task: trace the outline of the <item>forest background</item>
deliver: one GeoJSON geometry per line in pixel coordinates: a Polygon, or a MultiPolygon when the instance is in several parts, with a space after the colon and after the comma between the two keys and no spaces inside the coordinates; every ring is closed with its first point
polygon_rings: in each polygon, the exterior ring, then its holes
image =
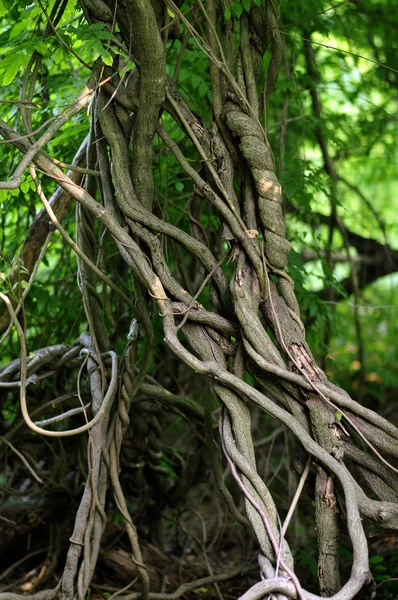
{"type": "Polygon", "coordinates": [[[105,0],[0,1],[0,332],[1,354],[0,379],[0,600],[16,600],[30,593],[36,600],[102,598],[170,600],[176,598],[272,598],[397,599],[398,484],[397,321],[398,221],[397,183],[398,4],[391,0],[347,0],[334,4],[320,0],[197,0],[105,0]]]}

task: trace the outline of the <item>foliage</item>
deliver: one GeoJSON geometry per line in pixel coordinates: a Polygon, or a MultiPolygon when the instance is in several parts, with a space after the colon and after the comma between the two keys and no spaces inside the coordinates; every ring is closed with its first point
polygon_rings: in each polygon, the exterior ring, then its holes
{"type": "Polygon", "coordinates": [[[397,209],[395,200],[398,135],[396,112],[398,10],[390,0],[343,2],[332,7],[325,2],[238,0],[198,2],[146,1],[18,2],[0,0],[0,165],[0,293],[20,313],[12,320],[5,304],[0,307],[1,355],[0,377],[2,538],[0,560],[6,568],[21,560],[27,567],[9,571],[2,591],[35,592],[62,580],[62,600],[117,591],[135,579],[131,598],[151,598],[148,590],[174,592],[184,579],[198,597],[251,597],[258,578],[257,554],[269,561],[261,576],[269,581],[277,563],[285,580],[293,569],[304,588],[330,597],[347,581],[356,581],[365,598],[396,598],[397,478],[393,462],[397,456],[397,349],[397,209]],[[349,530],[355,515],[369,537],[371,578],[359,585],[350,569],[360,543],[349,530]],[[22,339],[27,342],[27,404],[37,428],[63,432],[86,427],[80,436],[48,437],[24,424],[20,403],[24,364],[22,339]],[[278,527],[287,515],[309,454],[314,462],[282,548],[278,527]],[[16,187],[9,185],[24,154],[46,131],[51,133],[16,187]],[[20,541],[28,536],[39,553],[41,536],[48,540],[50,561],[32,558],[20,541]],[[80,249],[80,256],[49,219],[42,199],[48,199],[65,232],[80,249]],[[284,243],[284,217],[291,247],[288,263],[278,254],[284,243]],[[59,129],[60,119],[75,107],[87,85],[91,93],[59,129]],[[324,550],[333,532],[342,531],[329,556],[324,550]],[[358,481],[362,490],[356,501],[346,493],[358,481]],[[282,563],[276,559],[269,527],[276,537],[282,563]],[[270,217],[261,203],[263,198],[277,206],[270,217]],[[380,527],[396,532],[379,544],[380,527]],[[269,187],[262,197],[259,171],[269,187]],[[261,140],[253,156],[246,147],[261,140]],[[331,494],[321,492],[323,475],[331,494]],[[270,248],[276,231],[281,245],[270,248]],[[334,467],[324,460],[325,449],[334,467]],[[40,576],[31,575],[40,563],[40,576]]]}

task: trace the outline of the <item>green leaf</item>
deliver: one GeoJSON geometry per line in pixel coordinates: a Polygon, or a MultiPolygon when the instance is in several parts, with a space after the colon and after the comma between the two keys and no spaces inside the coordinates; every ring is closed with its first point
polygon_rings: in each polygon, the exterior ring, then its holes
{"type": "Polygon", "coordinates": [[[51,57],[53,62],[57,65],[58,65],[63,62],[67,58],[67,54],[64,49],[63,46],[62,48],[58,48],[51,57]]]}
{"type": "MultiPolygon", "coordinates": [[[[23,19],[20,20],[20,21],[13,26],[9,34],[9,40],[11,40],[16,37],[20,35],[21,32],[26,31],[28,25],[27,20],[23,19]]],[[[1,13],[1,8],[0,11],[1,13]]]]}
{"type": "Polygon", "coordinates": [[[102,60],[107,66],[111,66],[113,63],[113,58],[111,54],[104,48],[102,48],[101,51],[100,55],[102,60]]]}
{"type": "Polygon", "coordinates": [[[240,18],[243,12],[243,7],[240,1],[233,3],[233,12],[235,17],[240,18]]]}
{"type": "Polygon", "coordinates": [[[26,180],[22,182],[20,187],[23,193],[26,194],[27,194],[30,188],[30,184],[29,180],[26,180]]]}
{"type": "Polygon", "coordinates": [[[209,89],[208,83],[206,81],[202,81],[198,89],[198,93],[201,98],[205,97],[209,89]]]}
{"type": "Polygon", "coordinates": [[[0,18],[7,15],[9,11],[10,5],[10,3],[5,0],[0,0],[0,18]]]}
{"type": "Polygon", "coordinates": [[[41,55],[46,56],[49,54],[50,49],[45,43],[41,41],[37,41],[34,45],[36,51],[40,53],[41,55]]]}
{"type": "Polygon", "coordinates": [[[15,78],[18,72],[20,64],[19,58],[15,57],[14,61],[9,63],[7,66],[7,68],[4,72],[3,80],[2,82],[4,86],[7,86],[12,83],[12,82],[15,78]]]}
{"type": "Polygon", "coordinates": [[[383,563],[384,559],[382,556],[377,555],[372,557],[371,557],[369,561],[369,564],[373,566],[374,565],[375,565],[383,563]]]}

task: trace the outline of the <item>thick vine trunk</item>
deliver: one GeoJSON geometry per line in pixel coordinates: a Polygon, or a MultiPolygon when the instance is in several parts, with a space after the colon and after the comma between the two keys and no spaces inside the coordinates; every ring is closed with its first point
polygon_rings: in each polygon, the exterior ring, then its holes
{"type": "MultiPolygon", "coordinates": [[[[311,354],[289,271],[290,242],[287,238],[282,189],[278,179],[272,150],[262,123],[263,111],[276,85],[283,49],[274,2],[255,4],[239,18],[225,14],[232,3],[202,2],[191,6],[192,18],[188,19],[173,2],[91,0],[82,2],[88,23],[118,24],[117,41],[135,64],[124,81],[119,75],[117,56],[113,67],[96,66],[92,85],[91,124],[85,161],[79,153],[74,164],[86,166],[84,177],[63,173],[38,146],[33,156],[32,144],[0,121],[0,134],[26,155],[31,151],[33,163],[60,186],[51,204],[61,220],[66,210],[55,201],[59,197],[77,200],[78,284],[91,335],[75,347],[85,348],[94,419],[107,393],[112,330],[106,295],[98,290],[111,285],[98,268],[104,235],[111,236],[133,279],[134,302],[119,289],[118,296],[135,320],[126,334],[129,344],[118,366],[120,389],[113,391],[115,412],[108,410],[91,429],[88,454],[90,467],[79,509],[62,578],[61,599],[85,598],[94,573],[106,517],[106,497],[108,486],[123,518],[142,591],[126,594],[126,598],[164,598],[153,594],[138,537],[121,484],[121,462],[127,439],[153,472],[159,490],[166,490],[163,478],[169,474],[162,461],[160,440],[161,426],[155,412],[136,398],[160,399],[166,406],[183,412],[185,418],[206,425],[206,442],[216,483],[235,519],[247,528],[250,522],[257,539],[262,580],[240,598],[250,600],[271,594],[280,600],[290,597],[313,600],[319,597],[302,589],[291,549],[281,532],[279,509],[258,471],[250,419],[255,406],[281,423],[296,440],[300,475],[309,456],[313,464],[320,594],[338,600],[352,600],[370,579],[363,516],[388,528],[398,528],[397,476],[383,464],[379,450],[398,456],[398,430],[378,415],[354,402],[344,391],[330,384],[311,354]],[[178,63],[172,76],[166,45],[172,36],[180,37],[180,28],[171,26],[175,19],[192,43],[198,42],[208,58],[213,98],[211,123],[206,124],[177,89],[178,63]],[[199,375],[217,400],[220,437],[215,436],[216,414],[207,400],[203,408],[164,389],[150,376],[158,315],[162,318],[163,351],[199,375]],[[168,218],[167,207],[157,207],[154,177],[157,145],[177,163],[182,180],[188,180],[192,204],[183,227],[168,218]],[[222,477],[219,452],[221,448],[243,497],[247,518],[242,515],[222,477]],[[340,579],[339,552],[341,529],[353,547],[351,576],[343,586],[340,579]],[[346,453],[359,467],[380,500],[368,499],[346,464],[346,453]],[[206,215],[216,215],[222,224],[223,237],[212,245],[201,222],[206,215]],[[342,425],[341,420],[376,452],[369,458],[342,425]],[[264,52],[271,54],[267,74],[262,82],[261,62],[264,52]],[[207,284],[212,288],[204,308],[197,300],[207,284]],[[178,263],[180,251],[194,273],[191,278],[178,263]],[[137,369],[137,348],[143,348],[137,369]],[[131,442],[128,427],[136,428],[131,442]],[[187,147],[196,161],[186,157],[187,147]]],[[[26,394],[22,372],[37,372],[24,356],[11,373],[21,379],[21,402],[26,394]]],[[[181,483],[173,498],[176,503],[187,490],[181,483]]],[[[9,382],[10,370],[0,371],[1,382],[9,382]]],[[[184,59],[187,43],[182,41],[179,61],[184,59]]],[[[38,253],[25,264],[30,272],[38,253]]]]}

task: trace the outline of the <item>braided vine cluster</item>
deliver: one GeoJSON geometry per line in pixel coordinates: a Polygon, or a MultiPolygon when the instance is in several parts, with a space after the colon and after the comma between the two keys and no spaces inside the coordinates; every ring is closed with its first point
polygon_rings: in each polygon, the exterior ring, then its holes
{"type": "Polygon", "coordinates": [[[292,282],[289,276],[283,272],[288,262],[288,256],[291,249],[291,244],[286,238],[286,228],[284,216],[282,210],[282,189],[274,171],[275,167],[271,150],[260,125],[256,120],[244,112],[240,106],[234,102],[229,101],[224,105],[223,114],[225,122],[234,135],[240,138],[239,147],[250,168],[258,198],[257,203],[259,216],[264,238],[264,252],[269,267],[278,274],[281,292],[289,310],[299,317],[299,307],[292,288],[292,282]]]}

